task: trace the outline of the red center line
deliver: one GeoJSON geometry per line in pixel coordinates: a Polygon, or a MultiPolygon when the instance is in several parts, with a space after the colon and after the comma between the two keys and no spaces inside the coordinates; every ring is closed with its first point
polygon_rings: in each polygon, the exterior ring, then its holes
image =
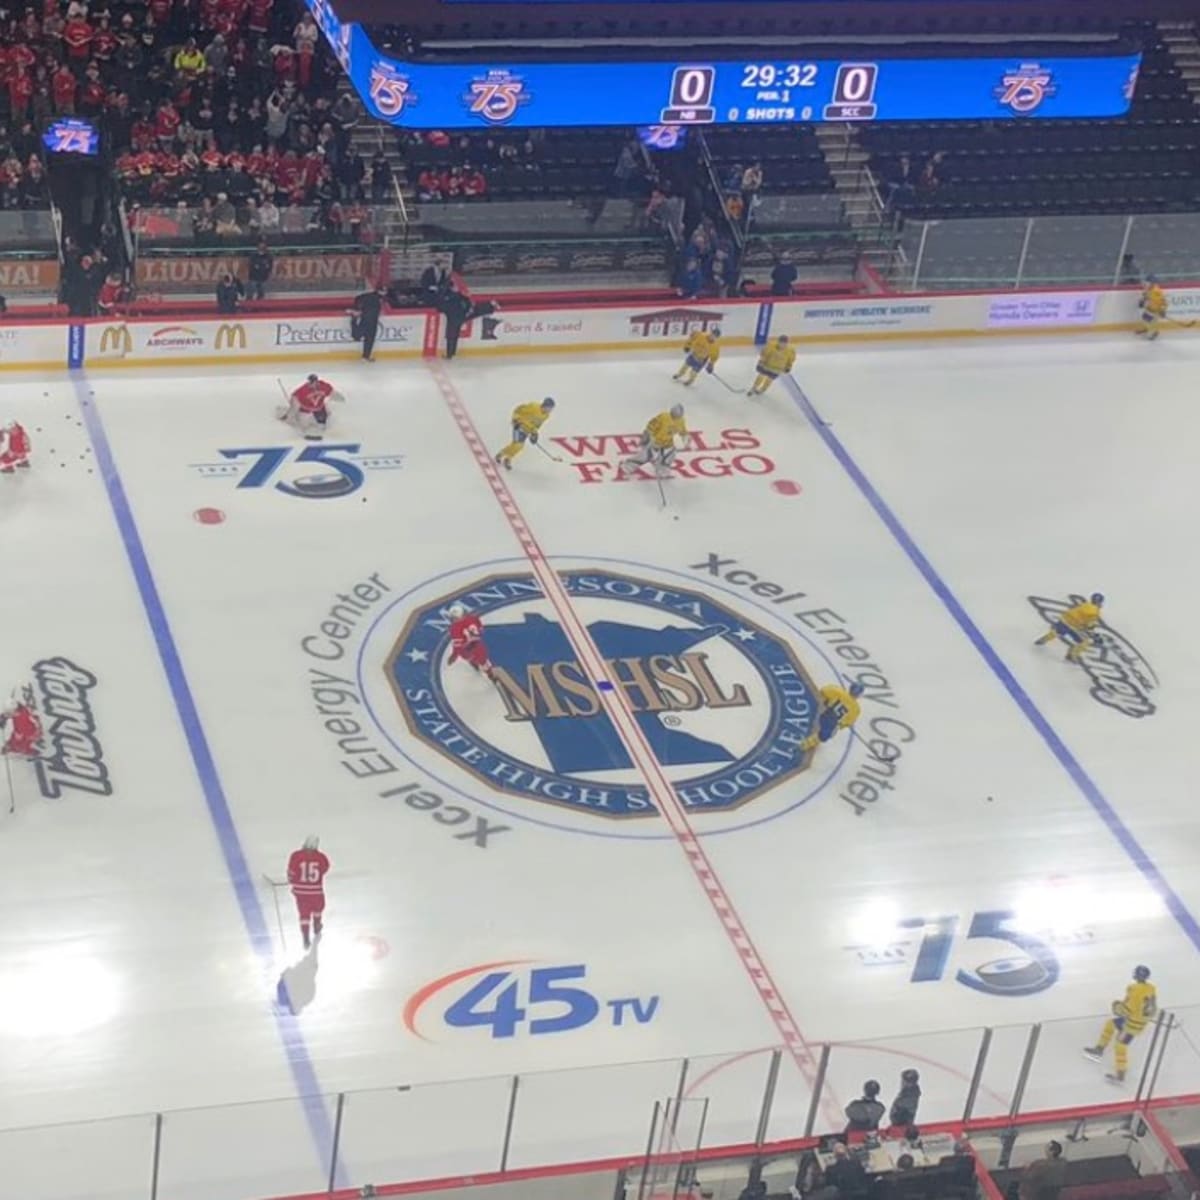
{"type": "MultiPolygon", "coordinates": [[[[815,1084],[817,1064],[813,1051],[798,1026],[701,843],[693,831],[686,812],[645,737],[623,692],[596,688],[598,696],[664,819],[670,828],[789,1053],[810,1088],[815,1084]]],[[[585,624],[575,611],[559,576],[549,565],[537,541],[442,364],[429,365],[446,404],[524,552],[575,653],[596,684],[607,679],[608,669],[585,624]]]]}

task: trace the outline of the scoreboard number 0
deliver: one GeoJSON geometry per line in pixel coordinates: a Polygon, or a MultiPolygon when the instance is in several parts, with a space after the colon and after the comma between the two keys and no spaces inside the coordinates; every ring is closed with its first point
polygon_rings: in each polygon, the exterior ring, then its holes
{"type": "Polygon", "coordinates": [[[716,115],[712,101],[716,74],[714,66],[677,66],[673,71],[668,105],[661,111],[661,121],[665,124],[690,124],[713,123],[716,115]]]}
{"type": "Polygon", "coordinates": [[[877,106],[874,101],[879,67],[874,63],[842,63],[838,67],[834,82],[832,102],[825,106],[823,116],[828,120],[870,120],[876,116],[877,106]]]}

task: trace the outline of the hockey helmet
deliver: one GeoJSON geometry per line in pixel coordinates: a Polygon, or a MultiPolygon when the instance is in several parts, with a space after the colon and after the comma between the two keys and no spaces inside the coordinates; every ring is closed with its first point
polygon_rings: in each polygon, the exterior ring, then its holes
{"type": "Polygon", "coordinates": [[[670,415],[674,418],[682,418],[684,415],[684,405],[676,403],[670,408],[670,415]]]}
{"type": "Polygon", "coordinates": [[[315,373],[310,373],[307,377],[307,382],[311,383],[315,383],[319,381],[319,376],[315,373]]]}
{"type": "Polygon", "coordinates": [[[542,402],[541,407],[545,410],[551,410],[555,408],[556,404],[555,400],[552,397],[546,396],[542,402]]]}
{"type": "Polygon", "coordinates": [[[864,686],[858,681],[854,681],[850,683],[848,690],[851,697],[857,697],[863,694],[864,690],[864,686]]]}
{"type": "Polygon", "coordinates": [[[1097,606],[1101,606],[1104,604],[1105,598],[1103,594],[1098,592],[1093,592],[1090,597],[1091,603],[1097,606]]]}
{"type": "Polygon", "coordinates": [[[303,844],[303,849],[311,851],[317,850],[319,847],[319,838],[315,835],[310,835],[305,840],[303,844]]]}
{"type": "Polygon", "coordinates": [[[788,335],[780,335],[777,340],[777,344],[782,345],[788,344],[789,340],[788,335]]]}
{"type": "Polygon", "coordinates": [[[709,331],[711,336],[715,339],[720,337],[722,332],[719,326],[715,326],[709,331]]]}
{"type": "Polygon", "coordinates": [[[1146,277],[1146,283],[1150,285],[1157,285],[1159,281],[1157,274],[1148,274],[1146,277]]]}
{"type": "Polygon", "coordinates": [[[449,617],[453,620],[460,620],[466,613],[465,607],[461,603],[455,602],[450,605],[446,611],[449,617]]]}
{"type": "Polygon", "coordinates": [[[1143,965],[1139,965],[1134,967],[1133,977],[1138,982],[1144,982],[1148,980],[1150,976],[1150,972],[1149,968],[1143,965]]]}

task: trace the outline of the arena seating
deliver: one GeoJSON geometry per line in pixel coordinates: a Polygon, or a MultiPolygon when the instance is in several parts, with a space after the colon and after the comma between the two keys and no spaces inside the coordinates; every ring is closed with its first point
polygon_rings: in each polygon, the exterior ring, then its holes
{"type": "Polygon", "coordinates": [[[930,218],[1188,211],[1200,204],[1200,111],[1153,25],[1126,28],[1146,49],[1130,115],[1113,121],[1027,121],[893,124],[863,127],[859,134],[885,201],[907,217],[930,218]]]}

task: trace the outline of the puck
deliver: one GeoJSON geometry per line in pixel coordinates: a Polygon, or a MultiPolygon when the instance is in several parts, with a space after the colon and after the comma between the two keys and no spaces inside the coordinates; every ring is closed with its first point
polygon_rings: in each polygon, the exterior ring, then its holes
{"type": "Polygon", "coordinates": [[[672,519],[676,521],[680,520],[678,515],[674,515],[672,519]]]}

